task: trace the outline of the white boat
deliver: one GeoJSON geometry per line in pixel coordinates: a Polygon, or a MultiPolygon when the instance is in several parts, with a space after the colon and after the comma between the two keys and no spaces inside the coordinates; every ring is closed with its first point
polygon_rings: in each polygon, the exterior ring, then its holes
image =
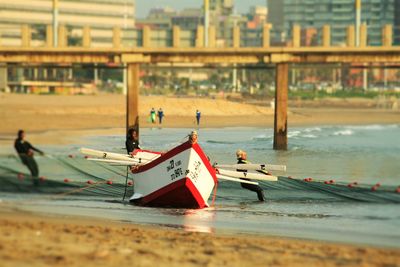
{"type": "MultiPolygon", "coordinates": [[[[193,144],[188,141],[177,146],[165,153],[137,149],[132,155],[121,154],[82,148],[81,153],[95,157],[87,159],[89,160],[132,167],[133,178],[134,182],[134,193],[130,200],[134,204],[146,206],[161,207],[188,208],[194,209],[208,207],[208,200],[214,188],[219,180],[223,180],[251,184],[258,184],[257,182],[248,180],[276,181],[279,179],[275,176],[244,172],[239,172],[224,170],[218,166],[220,165],[212,166],[208,158],[197,143],[193,144]]],[[[237,166],[224,165],[232,168],[237,166]]]]}
{"type": "Polygon", "coordinates": [[[195,208],[203,208],[208,206],[208,200],[217,181],[216,173],[206,156],[198,144],[193,144],[186,142],[163,154],[155,152],[137,150],[135,155],[139,156],[144,153],[148,155],[153,154],[155,159],[145,164],[139,165],[133,169],[135,192],[130,201],[140,205],[164,207],[195,208]]]}

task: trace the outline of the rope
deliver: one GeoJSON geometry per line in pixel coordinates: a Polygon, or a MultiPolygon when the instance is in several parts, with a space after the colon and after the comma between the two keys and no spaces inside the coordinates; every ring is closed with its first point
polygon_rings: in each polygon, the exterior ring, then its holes
{"type": "Polygon", "coordinates": [[[214,187],[213,194],[213,196],[211,206],[212,207],[214,207],[215,202],[217,193],[218,183],[217,181],[214,187]]]}
{"type": "Polygon", "coordinates": [[[126,173],[125,188],[124,193],[122,201],[124,201],[126,196],[127,190],[127,186],[129,171],[129,166],[126,166],[126,173]]]}

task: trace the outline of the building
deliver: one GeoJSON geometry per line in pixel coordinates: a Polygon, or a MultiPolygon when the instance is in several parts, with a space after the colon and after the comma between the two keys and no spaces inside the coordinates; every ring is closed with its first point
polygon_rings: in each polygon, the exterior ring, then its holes
{"type": "MultiPolygon", "coordinates": [[[[92,34],[93,42],[100,46],[105,42],[111,42],[111,29],[116,26],[126,29],[131,29],[135,27],[135,4],[134,0],[58,0],[59,13],[58,18],[59,25],[64,25],[68,27],[69,33],[72,35],[84,26],[90,26],[92,30],[92,34]]],[[[53,0],[0,0],[0,23],[1,45],[18,45],[20,41],[20,31],[21,25],[28,24],[32,27],[33,43],[36,35],[44,34],[46,25],[52,25],[52,14],[53,0]]]]}
{"type": "MultiPolygon", "coordinates": [[[[268,2],[270,13],[269,19],[276,34],[275,38],[280,36],[284,40],[290,39],[293,25],[297,24],[304,28],[315,28],[319,30],[319,38],[321,33],[321,29],[323,25],[331,25],[331,40],[333,45],[341,45],[346,43],[346,28],[350,25],[354,25],[356,19],[355,4],[355,0],[269,0],[268,2]]],[[[398,14],[398,9],[399,1],[393,0],[363,0],[361,17],[362,23],[366,23],[368,28],[368,45],[381,45],[382,41],[382,27],[387,24],[395,24],[395,13],[398,14]],[[396,12],[395,3],[397,7],[397,13],[396,12]]]]}
{"type": "MultiPolygon", "coordinates": [[[[91,29],[92,46],[101,47],[112,45],[112,28],[117,26],[124,30],[135,29],[135,0],[58,0],[58,24],[66,27],[68,45],[82,45],[82,28],[88,25],[91,29]]],[[[94,93],[99,80],[97,69],[93,70],[71,66],[60,66],[56,68],[49,66],[19,66],[10,64],[0,66],[0,91],[9,91],[43,93],[94,93]]],[[[31,29],[31,46],[44,46],[46,42],[46,25],[52,25],[53,15],[53,0],[0,0],[0,46],[19,46],[21,42],[21,25],[29,25],[31,29]]]]}
{"type": "Polygon", "coordinates": [[[395,43],[396,45],[400,45],[400,1],[395,1],[395,35],[395,43]]]}
{"type": "Polygon", "coordinates": [[[267,0],[268,16],[268,21],[271,25],[272,23],[271,36],[271,43],[273,44],[282,43],[282,41],[286,39],[285,33],[284,22],[285,17],[283,0],[267,0]]]}
{"type": "Polygon", "coordinates": [[[203,25],[204,23],[204,17],[203,10],[200,8],[187,8],[189,9],[185,9],[178,14],[172,17],[171,20],[172,25],[177,26],[178,26],[182,29],[187,30],[196,30],[199,25],[203,25]]]}
{"type": "Polygon", "coordinates": [[[147,17],[142,19],[137,19],[135,24],[137,28],[143,28],[144,25],[148,26],[152,29],[170,29],[172,24],[171,23],[172,18],[178,14],[174,9],[167,7],[163,8],[159,8],[151,9],[147,17]]]}

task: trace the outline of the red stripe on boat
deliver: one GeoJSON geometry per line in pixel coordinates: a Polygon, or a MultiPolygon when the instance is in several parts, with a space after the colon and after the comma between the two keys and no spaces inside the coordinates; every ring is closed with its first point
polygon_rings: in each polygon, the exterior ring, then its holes
{"type": "Polygon", "coordinates": [[[161,207],[167,207],[190,208],[202,208],[207,207],[206,203],[199,192],[196,187],[190,179],[186,177],[170,184],[142,198],[138,200],[138,205],[161,207]]]}

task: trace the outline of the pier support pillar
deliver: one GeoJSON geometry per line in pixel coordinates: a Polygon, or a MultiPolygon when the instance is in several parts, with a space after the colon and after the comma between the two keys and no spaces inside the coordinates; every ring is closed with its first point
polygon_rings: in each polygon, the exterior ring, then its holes
{"type": "Polygon", "coordinates": [[[127,76],[127,86],[128,90],[127,94],[126,117],[126,128],[127,132],[130,128],[136,128],[139,137],[139,92],[140,78],[139,80],[140,65],[137,63],[131,63],[127,65],[128,78],[127,76]]]}
{"type": "Polygon", "coordinates": [[[286,150],[288,142],[287,141],[287,117],[288,95],[288,90],[289,68],[289,63],[279,63],[276,67],[276,78],[275,101],[274,124],[274,139],[273,148],[276,150],[286,150]]]}
{"type": "Polygon", "coordinates": [[[7,64],[5,63],[0,63],[0,91],[6,91],[8,87],[8,81],[7,64]]]}

